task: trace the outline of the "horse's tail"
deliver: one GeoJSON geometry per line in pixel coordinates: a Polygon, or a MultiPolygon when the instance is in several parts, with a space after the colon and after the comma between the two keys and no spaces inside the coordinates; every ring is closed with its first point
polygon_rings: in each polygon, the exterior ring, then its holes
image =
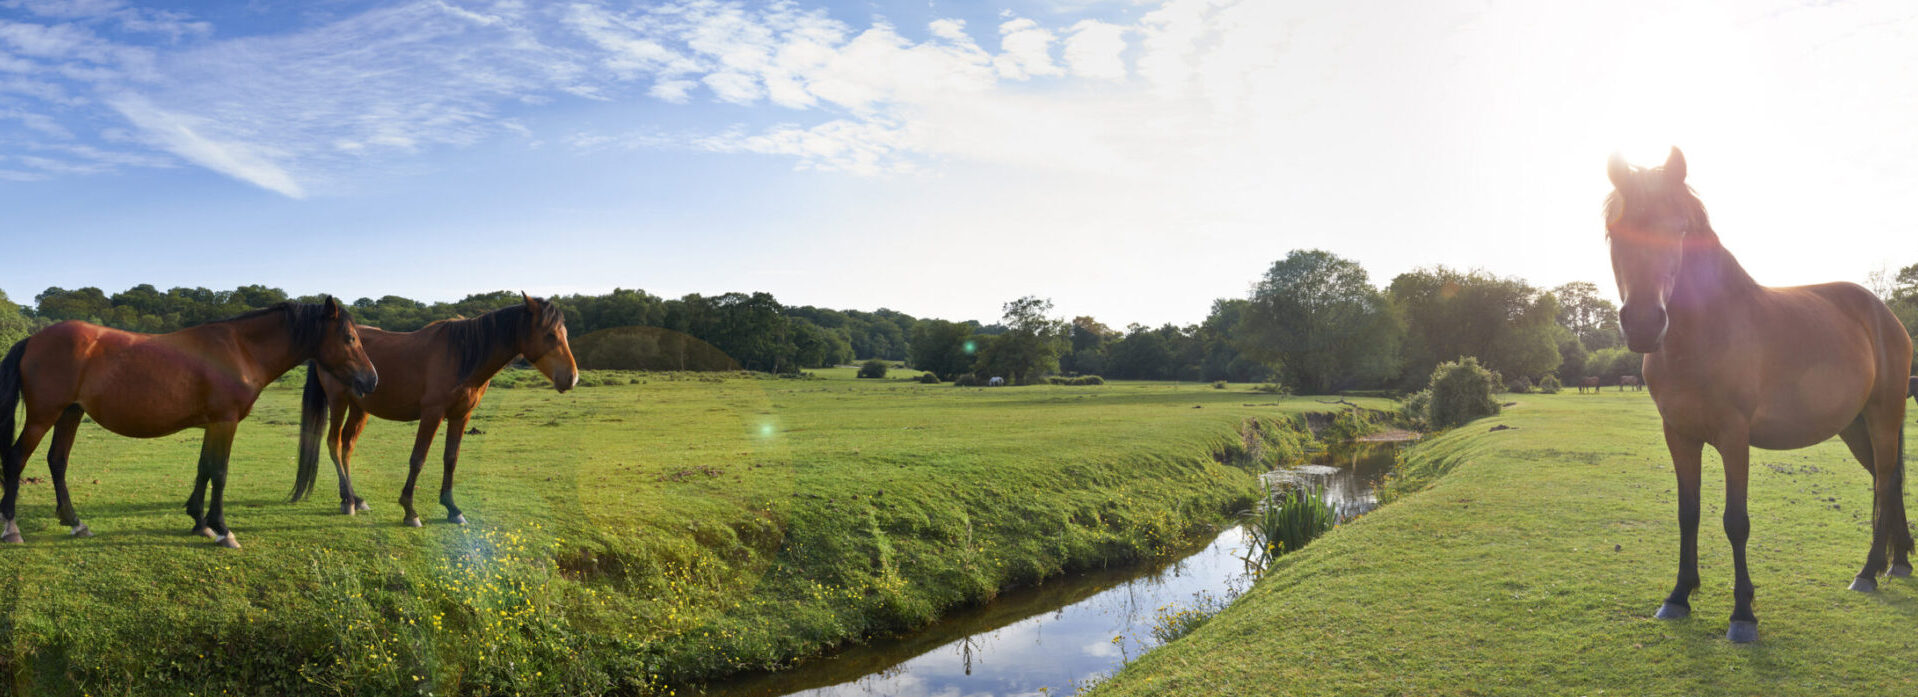
{"type": "Polygon", "coordinates": [[[23,381],[20,364],[29,339],[22,339],[15,343],[0,362],[0,466],[11,468],[12,448],[15,423],[15,412],[20,399],[23,381]]]}
{"type": "MultiPolygon", "coordinates": [[[[1901,423],[1899,429],[1896,472],[1894,481],[1895,491],[1903,492],[1905,470],[1904,465],[1904,424],[1901,423]]],[[[1905,535],[1905,552],[1910,553],[1915,550],[1911,535],[1905,535]]]]}
{"type": "Polygon", "coordinates": [[[290,501],[299,502],[313,489],[317,476],[320,444],[324,436],[329,406],[326,391],[321,383],[318,367],[309,361],[307,365],[308,373],[303,394],[296,482],[290,501]]]}

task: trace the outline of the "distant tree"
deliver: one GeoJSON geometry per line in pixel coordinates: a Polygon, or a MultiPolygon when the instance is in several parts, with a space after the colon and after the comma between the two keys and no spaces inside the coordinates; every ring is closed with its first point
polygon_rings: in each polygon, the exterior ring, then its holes
{"type": "Polygon", "coordinates": [[[1509,378],[1535,378],[1555,369],[1563,362],[1558,340],[1562,331],[1558,325],[1560,307],[1554,294],[1542,293],[1520,279],[1496,277],[1481,271],[1462,272],[1440,266],[1404,273],[1395,278],[1387,291],[1406,327],[1405,366],[1408,387],[1415,385],[1419,376],[1428,376],[1438,363],[1472,355],[1509,378]]]}
{"type": "Polygon", "coordinates": [[[1058,356],[1066,344],[1067,323],[1048,316],[1052,308],[1051,301],[1028,295],[1003,305],[1003,322],[1007,330],[979,352],[979,368],[992,375],[1004,377],[1013,384],[1030,384],[1058,368],[1058,356]]]}
{"type": "Polygon", "coordinates": [[[1557,322],[1576,335],[1587,352],[1619,345],[1622,341],[1616,305],[1601,296],[1596,284],[1580,281],[1565,284],[1551,290],[1558,303],[1557,322]]]}
{"type": "Polygon", "coordinates": [[[0,291],[0,354],[11,348],[13,344],[26,337],[38,328],[37,323],[23,313],[21,308],[10,300],[3,291],[0,291]]]}
{"type": "Polygon", "coordinates": [[[867,378],[878,379],[886,377],[887,372],[889,367],[886,361],[879,359],[869,359],[862,363],[856,375],[857,378],[867,378]]]}
{"type": "Polygon", "coordinates": [[[1350,385],[1376,383],[1397,373],[1399,328],[1383,295],[1369,284],[1367,273],[1359,264],[1321,250],[1296,250],[1274,264],[1256,286],[1242,324],[1240,348],[1262,361],[1275,362],[1299,392],[1326,393],[1350,385]]]}
{"type": "Polygon", "coordinates": [[[85,287],[70,291],[57,287],[50,287],[35,297],[36,315],[52,321],[77,320],[97,322],[111,314],[112,303],[99,288],[85,287]]]}
{"type": "Polygon", "coordinates": [[[948,380],[972,370],[978,345],[974,338],[974,327],[967,324],[927,318],[915,324],[910,333],[910,363],[915,368],[936,374],[943,380],[948,380]]]}

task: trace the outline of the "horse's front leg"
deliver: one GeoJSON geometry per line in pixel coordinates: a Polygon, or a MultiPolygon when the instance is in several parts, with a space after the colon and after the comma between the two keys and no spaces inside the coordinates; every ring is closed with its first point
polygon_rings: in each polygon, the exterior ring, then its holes
{"type": "MultiPolygon", "coordinates": [[[[240,546],[234,534],[228,529],[224,520],[224,487],[226,482],[232,442],[237,429],[237,422],[216,422],[207,426],[201,454],[201,477],[210,481],[211,493],[211,503],[205,518],[205,527],[210,531],[221,546],[238,550],[240,546]]],[[[200,493],[196,485],[196,496],[200,493]]]]}
{"type": "Polygon", "coordinates": [[[417,479],[443,416],[443,412],[423,413],[416,437],[416,442],[410,458],[408,476],[399,502],[404,510],[403,524],[412,527],[420,527],[422,523],[413,505],[413,496],[417,479]]]}
{"type": "Polygon", "coordinates": [[[1680,531],[1679,568],[1675,587],[1655,615],[1661,619],[1680,619],[1688,616],[1690,612],[1689,598],[1700,584],[1697,566],[1697,531],[1700,519],[1700,495],[1701,465],[1703,442],[1675,432],[1667,424],[1665,437],[1676,474],[1680,531]]]}
{"type": "Polygon", "coordinates": [[[447,415],[448,432],[445,440],[443,458],[443,477],[439,500],[447,512],[448,522],[463,525],[466,521],[461,511],[454,501],[452,490],[460,445],[468,422],[469,413],[447,415]]]}
{"type": "Polygon", "coordinates": [[[1735,433],[1726,434],[1716,445],[1724,464],[1726,488],[1723,521],[1726,535],[1731,545],[1735,569],[1734,598],[1735,602],[1726,639],[1738,643],[1754,642],[1758,638],[1756,617],[1752,610],[1755,589],[1748,572],[1746,545],[1750,529],[1747,507],[1747,496],[1749,465],[1749,434],[1742,429],[1735,433]]]}

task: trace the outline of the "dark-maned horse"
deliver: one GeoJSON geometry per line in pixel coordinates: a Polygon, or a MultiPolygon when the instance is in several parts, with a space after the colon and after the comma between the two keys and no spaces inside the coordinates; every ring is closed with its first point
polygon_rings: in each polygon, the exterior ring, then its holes
{"type": "Polygon", "coordinates": [[[1607,169],[1615,189],[1604,207],[1612,260],[1623,302],[1619,318],[1630,349],[1644,354],[1643,375],[1662,417],[1664,437],[1675,466],[1679,505],[1680,541],[1678,581],[1656,617],[1674,619],[1690,613],[1689,598],[1699,584],[1696,547],[1703,445],[1712,444],[1724,461],[1726,489],[1723,521],[1735,568],[1734,605],[1727,637],[1734,642],[1755,641],[1757,633],[1745,547],[1748,538],[1747,489],[1750,448],[1791,449],[1811,446],[1838,434],[1873,478],[1875,494],[1872,539],[1867,559],[1850,587],[1863,592],[1875,590],[1879,573],[1909,576],[1912,538],[1907,528],[1902,492],[1902,433],[1911,351],[1910,337],[1894,314],[1871,292],[1850,282],[1773,289],[1756,284],[1721,244],[1698,198],[1685,183],[1685,160],[1675,147],[1661,168],[1634,168],[1615,154],[1607,169]]]}
{"type": "Polygon", "coordinates": [[[1630,387],[1637,391],[1642,389],[1641,381],[1638,377],[1629,375],[1620,376],[1619,385],[1619,391],[1623,391],[1625,387],[1630,387]]]}
{"type": "Polygon", "coordinates": [[[54,436],[47,458],[56,495],[58,517],[77,537],[91,534],[72,506],[65,480],[68,456],[84,413],[110,432],[139,439],[165,436],[187,428],[206,429],[194,489],[186,506],[197,533],[215,537],[226,548],[240,546],[224,521],[223,497],[232,438],[265,386],[295,366],[311,361],[336,380],[361,394],[376,389],[378,376],[362,347],[350,315],[330,296],[323,304],[282,303],[227,319],[159,335],[134,333],[72,320],[55,324],[15,344],[0,364],[0,435],[12,436],[16,404],[24,398],[25,420],[18,439],[4,453],[4,498],[0,500],[0,515],[5,518],[4,542],[22,542],[15,518],[19,479],[25,463],[50,428],[54,436]],[[209,482],[213,493],[210,509],[201,514],[209,482]]]}
{"type": "Polygon", "coordinates": [[[399,500],[407,526],[422,525],[413,505],[414,486],[441,420],[447,424],[439,502],[447,509],[449,523],[466,522],[451,493],[459,446],[472,411],[478,405],[493,376],[517,357],[524,356],[563,393],[577,384],[578,374],[560,309],[550,302],[523,296],[523,304],[496,310],[476,318],[439,321],[413,332],[391,332],[369,327],[362,330],[366,353],[387,375],[375,391],[361,395],[348,394],[347,386],[326,371],[311,371],[306,384],[295,500],[306,493],[316,478],[320,432],[330,404],[330,424],[324,437],[337,472],[342,514],[368,509],[363,499],[355,495],[350,479],[350,458],[369,414],[388,420],[420,422],[410,460],[407,480],[399,500]]]}
{"type": "Polygon", "coordinates": [[[1589,376],[1582,379],[1579,384],[1579,391],[1582,395],[1589,387],[1595,395],[1600,391],[1600,378],[1596,376],[1589,376]]]}

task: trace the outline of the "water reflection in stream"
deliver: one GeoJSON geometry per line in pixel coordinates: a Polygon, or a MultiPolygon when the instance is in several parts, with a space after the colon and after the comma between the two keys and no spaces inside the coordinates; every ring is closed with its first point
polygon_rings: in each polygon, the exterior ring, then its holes
{"type": "MultiPolygon", "coordinates": [[[[749,676],[707,688],[703,694],[718,697],[835,697],[879,695],[906,697],[975,697],[1073,694],[1079,686],[1110,673],[1155,644],[1151,634],[1156,611],[1168,606],[1189,607],[1200,597],[1222,599],[1250,587],[1251,580],[1243,560],[1249,544],[1244,530],[1235,526],[1180,560],[1156,567],[1086,573],[1007,593],[985,606],[958,612],[910,636],[854,647],[785,671],[749,676]]],[[[1392,468],[1395,444],[1368,444],[1323,455],[1313,463],[1267,474],[1319,487],[1344,518],[1377,506],[1372,487],[1392,468]]]]}

